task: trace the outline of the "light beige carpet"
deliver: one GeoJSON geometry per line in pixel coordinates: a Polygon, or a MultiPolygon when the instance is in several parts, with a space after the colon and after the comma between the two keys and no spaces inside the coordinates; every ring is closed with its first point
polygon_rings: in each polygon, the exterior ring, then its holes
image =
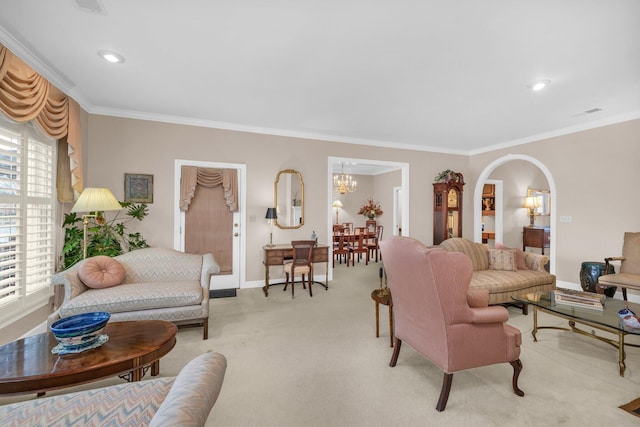
{"type": "MultiPolygon", "coordinates": [[[[316,284],[313,299],[297,283],[295,300],[279,286],[273,286],[267,299],[261,289],[239,290],[236,298],[212,299],[209,340],[203,342],[200,328],[179,330],[177,347],[161,360],[161,375],[175,375],[190,359],[208,350],[220,351],[228,358],[228,367],[222,391],[207,424],[213,426],[304,426],[308,427],[343,426],[600,426],[638,426],[638,419],[618,407],[640,396],[640,349],[629,347],[627,351],[627,371],[625,377],[618,376],[617,351],[607,344],[563,331],[539,330],[537,343],[531,338],[532,316],[523,316],[519,310],[510,307],[511,323],[523,332],[522,359],[524,365],[519,384],[526,396],[517,397],[511,389],[512,367],[504,364],[455,373],[447,408],[442,414],[435,410],[443,373],[405,344],[395,369],[388,366],[392,350],[389,346],[387,309],[380,306],[380,338],[375,339],[375,313],[370,294],[379,284],[377,263],[365,267],[363,263],[354,267],[336,266],[335,277],[328,291],[316,284]]],[[[540,322],[562,326],[562,319],[541,315],[540,322]]],[[[117,378],[85,386],[89,387],[120,382],[117,378]]],[[[17,398],[3,398],[0,403],[17,398]]]]}

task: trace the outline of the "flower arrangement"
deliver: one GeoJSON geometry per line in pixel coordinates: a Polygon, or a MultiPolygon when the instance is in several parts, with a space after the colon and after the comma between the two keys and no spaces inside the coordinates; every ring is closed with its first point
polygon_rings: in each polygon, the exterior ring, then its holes
{"type": "Polygon", "coordinates": [[[365,203],[360,209],[358,213],[366,216],[372,219],[383,214],[380,204],[376,202],[375,203],[371,197],[365,203]]]}

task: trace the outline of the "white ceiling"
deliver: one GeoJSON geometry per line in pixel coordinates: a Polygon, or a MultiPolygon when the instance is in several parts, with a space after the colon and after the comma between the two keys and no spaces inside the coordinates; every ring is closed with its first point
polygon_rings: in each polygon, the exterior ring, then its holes
{"type": "Polygon", "coordinates": [[[3,0],[0,9],[0,41],[92,113],[355,143],[469,154],[640,117],[640,1],[636,0],[392,0],[180,0],[77,0],[80,4],[99,5],[103,13],[88,13],[77,6],[76,0],[3,0]],[[123,64],[110,64],[97,57],[98,49],[111,49],[126,57],[123,64]],[[531,92],[526,86],[538,79],[551,79],[550,87],[540,92],[531,92]],[[590,115],[584,111],[603,109],[590,115]]]}

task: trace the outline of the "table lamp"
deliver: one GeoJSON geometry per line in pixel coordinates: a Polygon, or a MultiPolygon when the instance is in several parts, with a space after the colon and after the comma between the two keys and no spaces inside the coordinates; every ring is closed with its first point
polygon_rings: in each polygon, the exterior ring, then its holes
{"type": "Polygon", "coordinates": [[[274,246],[272,241],[273,229],[273,224],[275,219],[277,219],[277,213],[276,208],[267,208],[267,213],[266,211],[265,219],[269,220],[271,227],[270,236],[270,240],[268,245],[269,247],[273,247],[274,246]]]}
{"type": "Polygon", "coordinates": [[[336,224],[339,224],[338,218],[339,208],[343,207],[343,205],[340,200],[338,200],[336,199],[333,203],[332,205],[335,209],[336,207],[336,224]]]}
{"type": "Polygon", "coordinates": [[[525,201],[523,207],[527,208],[529,209],[530,223],[530,227],[534,227],[535,217],[535,210],[540,206],[539,202],[538,197],[533,196],[529,196],[524,199],[526,200],[525,201]]]}
{"type": "Polygon", "coordinates": [[[83,215],[83,259],[87,258],[87,238],[88,218],[90,217],[97,218],[97,211],[113,211],[122,209],[121,205],[108,188],[85,188],[72,208],[70,212],[90,212],[83,215]]]}

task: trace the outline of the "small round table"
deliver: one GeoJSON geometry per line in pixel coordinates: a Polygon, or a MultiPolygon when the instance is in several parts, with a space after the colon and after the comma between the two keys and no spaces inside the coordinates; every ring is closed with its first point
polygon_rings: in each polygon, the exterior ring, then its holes
{"type": "Polygon", "coordinates": [[[393,347],[394,332],[393,325],[393,306],[391,294],[389,288],[383,289],[377,289],[371,292],[371,297],[375,303],[376,325],[376,337],[379,337],[379,304],[387,305],[389,308],[389,316],[390,338],[390,347],[393,347]]]}

